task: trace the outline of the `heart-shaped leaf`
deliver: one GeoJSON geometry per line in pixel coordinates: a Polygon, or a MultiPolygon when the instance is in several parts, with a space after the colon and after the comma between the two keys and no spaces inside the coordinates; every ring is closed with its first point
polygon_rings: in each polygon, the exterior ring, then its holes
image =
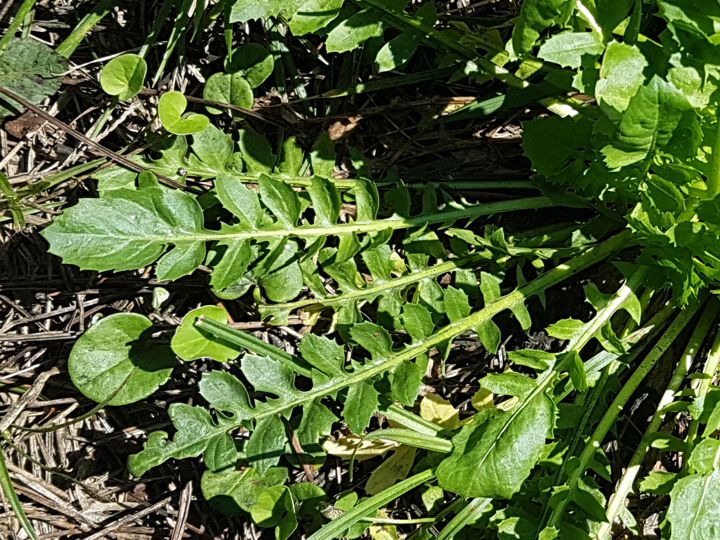
{"type": "MultiPolygon", "coordinates": [[[[205,86],[203,93],[203,97],[207,100],[231,104],[240,107],[247,109],[251,108],[253,104],[253,95],[251,86],[241,73],[235,73],[231,74],[223,73],[216,73],[209,78],[205,86]]],[[[207,106],[207,111],[212,114],[220,114],[224,111],[215,107],[207,106]]]]}
{"type": "Polygon", "coordinates": [[[87,397],[97,402],[112,405],[124,405],[138,401],[150,395],[169,379],[175,363],[175,357],[169,346],[149,337],[148,332],[152,326],[152,322],[141,314],[119,313],[100,320],[78,339],[70,355],[68,362],[68,371],[75,386],[87,397]]]}
{"type": "Polygon", "coordinates": [[[258,87],[272,74],[274,67],[274,59],[272,54],[263,46],[255,43],[249,43],[240,47],[232,53],[232,61],[228,63],[227,68],[228,72],[240,74],[245,78],[252,88],[258,87]]]}
{"type": "Polygon", "coordinates": [[[145,61],[141,56],[134,54],[125,54],[115,58],[106,64],[103,68],[100,75],[100,83],[104,91],[110,95],[117,96],[122,100],[126,100],[138,94],[142,88],[147,70],[147,65],[145,61]]]}
{"type": "Polygon", "coordinates": [[[160,121],[168,132],[178,135],[184,135],[196,133],[204,131],[209,126],[209,120],[206,116],[196,113],[191,113],[183,114],[187,106],[187,100],[181,92],[172,91],[164,94],[160,97],[158,105],[158,112],[160,121]]]}

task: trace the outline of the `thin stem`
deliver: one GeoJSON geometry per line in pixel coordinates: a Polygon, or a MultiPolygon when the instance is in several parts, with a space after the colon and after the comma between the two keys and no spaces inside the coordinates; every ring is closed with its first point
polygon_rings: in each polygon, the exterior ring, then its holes
{"type": "MultiPolygon", "coordinates": [[[[720,362],[720,331],[718,331],[713,342],[704,366],[702,372],[705,377],[696,381],[692,385],[695,391],[695,395],[696,399],[705,396],[709,390],[714,376],[718,369],[720,362]]],[[[693,445],[699,430],[699,422],[696,418],[691,424],[688,431],[687,441],[689,445],[693,445]]]]}
{"type": "Polygon", "coordinates": [[[24,0],[6,31],[0,40],[0,52],[2,52],[8,45],[13,38],[27,16],[33,8],[37,0],[24,0]]]}
{"type": "Polygon", "coordinates": [[[627,467],[614,492],[608,501],[606,508],[607,522],[602,523],[595,538],[602,539],[608,539],[611,535],[612,524],[632,487],[652,441],[652,437],[657,433],[665,417],[664,409],[672,402],[690,370],[701,347],[717,318],[720,311],[720,302],[712,298],[707,304],[692,334],[668,385],[659,402],[654,415],[646,430],[640,443],[627,467]]]}
{"type": "Polygon", "coordinates": [[[708,176],[707,185],[708,198],[713,199],[720,194],[720,119],[718,117],[715,134],[715,139],[713,147],[713,153],[710,172],[708,176]]]}
{"type": "Polygon", "coordinates": [[[3,451],[0,450],[0,488],[9,501],[10,506],[16,517],[27,534],[33,540],[37,540],[38,536],[36,531],[25,513],[21,502],[15,490],[7,468],[3,451]]]}
{"type": "Polygon", "coordinates": [[[433,479],[435,474],[430,470],[425,470],[392,486],[373,496],[366,499],[361,502],[351,510],[334,520],[333,520],[316,532],[309,536],[307,540],[328,540],[340,537],[347,529],[360,520],[399,497],[405,493],[433,479]]]}
{"type": "Polygon", "coordinates": [[[448,540],[455,537],[463,528],[477,520],[489,507],[492,503],[492,499],[488,498],[475,498],[470,500],[468,504],[459,512],[453,517],[437,536],[435,540],[448,540]]]}
{"type": "Polygon", "coordinates": [[[82,41],[103,18],[111,12],[117,1],[118,0],[100,0],[94,7],[78,24],[69,36],[56,48],[56,52],[61,56],[68,58],[73,54],[82,41]]]}
{"type": "Polygon", "coordinates": [[[680,313],[670,325],[658,342],[629,378],[611,404],[593,433],[579,458],[579,462],[572,472],[568,479],[568,487],[563,497],[558,500],[548,522],[548,527],[553,527],[558,525],[568,504],[572,499],[581,477],[587,469],[588,465],[607,434],[614,424],[617,418],[639,386],[655,365],[679,336],[698,310],[700,305],[696,304],[680,313]]]}

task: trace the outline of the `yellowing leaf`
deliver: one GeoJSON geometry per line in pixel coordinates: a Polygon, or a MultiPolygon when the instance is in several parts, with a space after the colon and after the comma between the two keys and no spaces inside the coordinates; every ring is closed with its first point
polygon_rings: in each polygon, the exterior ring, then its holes
{"type": "Polygon", "coordinates": [[[478,411],[485,408],[494,408],[494,394],[485,388],[481,388],[472,396],[471,401],[472,406],[478,411]]]}
{"type": "Polygon", "coordinates": [[[392,456],[384,461],[380,466],[373,470],[365,486],[365,491],[370,495],[374,495],[396,484],[397,482],[406,478],[413,464],[416,453],[416,448],[405,446],[400,446],[392,456]]]}
{"type": "Polygon", "coordinates": [[[372,441],[364,440],[356,436],[342,436],[334,440],[330,438],[323,443],[323,448],[328,455],[332,455],[344,459],[349,459],[353,458],[353,453],[355,461],[362,461],[386,454],[389,451],[399,446],[398,444],[390,441],[376,440],[372,441]]]}
{"type": "Polygon", "coordinates": [[[420,416],[425,419],[440,425],[448,429],[456,429],[460,426],[459,417],[459,413],[450,402],[435,394],[429,394],[422,399],[420,406],[420,416]]]}

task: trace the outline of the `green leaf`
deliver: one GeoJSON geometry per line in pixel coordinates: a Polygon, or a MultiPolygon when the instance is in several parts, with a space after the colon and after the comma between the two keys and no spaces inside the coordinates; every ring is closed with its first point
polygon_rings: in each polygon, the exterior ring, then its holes
{"type": "Polygon", "coordinates": [[[74,385],[87,397],[97,402],[112,405],[123,405],[136,402],[150,395],[169,379],[175,364],[175,358],[168,346],[150,338],[151,321],[140,314],[128,313],[118,313],[102,319],[88,329],[75,343],[68,360],[68,370],[74,385]]]}
{"type": "MultiPolygon", "coordinates": [[[[203,98],[207,100],[230,104],[247,109],[251,109],[253,105],[254,99],[252,88],[250,84],[241,73],[216,73],[208,79],[203,90],[203,98]]],[[[210,106],[206,106],[207,111],[212,114],[221,114],[223,110],[210,106]]]]}
{"type": "Polygon", "coordinates": [[[273,169],[275,165],[276,157],[273,153],[270,145],[266,138],[251,128],[240,129],[239,144],[242,152],[242,156],[250,172],[255,173],[270,173],[273,169]]]}
{"type": "Polygon", "coordinates": [[[287,487],[283,486],[273,486],[264,489],[259,495],[255,503],[251,509],[251,515],[254,521],[262,527],[275,527],[275,536],[277,540],[288,540],[298,525],[291,493],[287,487]]]}
{"type": "Polygon", "coordinates": [[[662,471],[651,471],[640,483],[639,487],[640,491],[656,495],[669,495],[674,485],[679,478],[678,473],[674,473],[662,471]]]}
{"type": "Polygon", "coordinates": [[[120,100],[126,100],[136,95],[142,90],[147,70],[147,65],[145,61],[141,56],[134,54],[124,54],[113,59],[104,66],[100,74],[100,84],[104,91],[109,95],[118,96],[120,100]]]}
{"type": "Polygon", "coordinates": [[[517,54],[530,52],[543,31],[553,25],[563,25],[575,7],[575,2],[567,0],[527,0],[523,2],[520,14],[514,25],[512,36],[512,45],[517,54]]]}
{"type": "Polygon", "coordinates": [[[608,46],[604,56],[600,72],[600,78],[596,85],[596,96],[601,106],[608,106],[619,112],[626,111],[630,101],[644,82],[644,76],[643,71],[647,65],[647,61],[637,46],[612,41],[608,46]]]}
{"type": "Polygon", "coordinates": [[[362,434],[369,424],[371,418],[377,409],[379,394],[372,384],[368,382],[360,382],[349,387],[344,410],[345,421],[352,432],[356,434],[362,434]]]}
{"type": "Polygon", "coordinates": [[[705,540],[716,537],[720,521],[718,517],[718,508],[720,508],[720,470],[715,470],[712,474],[706,475],[694,474],[678,480],[673,487],[670,496],[670,503],[667,513],[667,518],[671,525],[671,539],[694,540],[705,540]]]}
{"type": "Polygon", "coordinates": [[[380,73],[396,69],[410,60],[415,52],[419,42],[417,35],[413,33],[404,33],[387,42],[380,50],[376,57],[375,62],[380,73]]]}
{"type": "MultiPolygon", "coordinates": [[[[32,38],[11,40],[5,49],[0,52],[0,85],[19,95],[34,105],[40,104],[45,98],[50,96],[59,90],[63,76],[67,69],[66,60],[46,45],[32,38]]],[[[0,120],[10,115],[15,115],[23,111],[23,107],[18,103],[3,95],[0,99],[0,120]]]]}
{"type": "Polygon", "coordinates": [[[592,133],[592,123],[584,119],[562,118],[554,116],[523,123],[524,136],[523,145],[526,154],[532,162],[533,168],[546,177],[551,177],[561,172],[583,155],[590,144],[590,137],[592,133]]]}
{"type": "Polygon", "coordinates": [[[371,10],[362,10],[344,20],[330,31],[327,37],[326,44],[326,50],[331,53],[334,52],[340,53],[350,51],[355,49],[370,38],[381,36],[383,32],[382,22],[378,15],[377,11],[371,10]]]}
{"type": "Polygon", "coordinates": [[[652,158],[656,151],[668,144],[684,113],[692,108],[684,95],[673,86],[656,76],[645,86],[641,87],[631,100],[613,136],[612,144],[602,148],[606,164],[613,170],[652,158]]]}
{"type": "Polygon", "coordinates": [[[539,49],[538,55],[541,59],[558,64],[564,67],[580,68],[585,57],[595,58],[601,55],[605,48],[602,38],[597,33],[591,32],[567,32],[555,35],[546,41],[539,49]]]}
{"type": "Polygon", "coordinates": [[[544,394],[539,394],[518,409],[509,411],[483,410],[476,414],[472,423],[465,426],[452,440],[454,448],[452,454],[441,462],[437,470],[437,478],[442,488],[467,497],[485,497],[508,499],[518,492],[540,457],[553,426],[556,410],[553,401],[544,394]]]}
{"type": "Polygon", "coordinates": [[[171,281],[192,273],[201,265],[205,257],[206,251],[204,242],[191,242],[185,243],[181,246],[177,246],[161,257],[156,266],[156,274],[159,281],[171,281]]]}
{"type": "Polygon", "coordinates": [[[344,374],[343,367],[345,360],[345,349],[334,341],[325,337],[312,334],[307,334],[300,342],[299,349],[303,357],[312,367],[329,376],[336,376],[344,374]]]}
{"type": "Polygon", "coordinates": [[[302,271],[297,260],[298,246],[296,242],[292,241],[285,241],[280,244],[281,250],[273,263],[262,276],[259,281],[268,299],[275,302],[285,302],[293,299],[299,295],[304,283],[302,271]]]}
{"type": "Polygon", "coordinates": [[[272,468],[261,474],[255,469],[249,467],[239,471],[234,470],[219,472],[204,471],[201,480],[201,488],[203,496],[210,504],[221,512],[230,515],[236,515],[243,511],[249,513],[263,489],[267,487],[283,485],[288,479],[287,469],[278,467],[272,468]]]}
{"type": "Polygon", "coordinates": [[[692,451],[688,460],[688,465],[694,472],[702,474],[711,474],[720,467],[720,441],[716,439],[704,439],[699,442],[692,451]]]}
{"type": "Polygon", "coordinates": [[[296,136],[292,136],[287,138],[283,141],[282,150],[282,157],[277,169],[279,172],[293,176],[300,176],[302,170],[304,159],[304,152],[296,136]]]}
{"type": "Polygon", "coordinates": [[[200,317],[208,318],[225,324],[228,320],[227,312],[223,308],[215,306],[204,306],[189,312],[183,319],[181,324],[176,330],[171,341],[171,348],[182,360],[189,361],[207,357],[223,362],[233,359],[239,355],[239,351],[220,342],[197,328],[195,324],[200,317]]]}
{"type": "Polygon", "coordinates": [[[508,357],[513,363],[533,369],[541,371],[544,371],[550,367],[555,358],[555,354],[546,351],[534,349],[520,349],[522,350],[508,351],[508,357]]]}
{"type": "MultiPolygon", "coordinates": [[[[194,197],[180,191],[161,188],[147,188],[142,190],[132,190],[120,189],[112,191],[113,196],[99,199],[81,199],[77,205],[68,209],[43,231],[43,235],[49,242],[51,252],[62,256],[65,264],[74,264],[84,269],[117,271],[138,269],[148,265],[158,259],[173,238],[195,234],[202,230],[203,220],[202,211],[194,197]],[[159,213],[158,208],[171,210],[159,213]]],[[[178,241],[176,246],[181,249],[193,249],[193,241],[178,241]]]]}
{"type": "Polygon", "coordinates": [[[254,256],[252,248],[247,240],[231,241],[225,242],[219,242],[217,246],[224,246],[226,249],[222,255],[221,259],[213,268],[210,281],[212,288],[217,291],[221,291],[233,285],[243,278],[253,260],[254,256]]]}
{"type": "Polygon", "coordinates": [[[181,92],[172,91],[162,94],[158,103],[158,114],[161,122],[168,132],[178,135],[186,135],[200,132],[206,129],[209,124],[209,120],[206,116],[196,113],[190,113],[184,114],[187,107],[187,100],[181,92]]]}
{"type": "Polygon", "coordinates": [[[284,0],[264,0],[261,2],[254,0],[236,0],[233,4],[230,12],[229,19],[229,23],[243,23],[255,19],[264,19],[276,16],[280,14],[287,2],[284,0]]]}
{"type": "Polygon", "coordinates": [[[572,339],[585,325],[585,322],[575,319],[563,319],[546,327],[546,332],[552,337],[559,339],[566,340],[572,339]]]}
{"type": "Polygon", "coordinates": [[[277,416],[271,416],[258,422],[245,447],[247,458],[251,465],[263,474],[271,467],[276,466],[284,452],[285,445],[287,438],[283,422],[277,416]]]}
{"type": "Polygon", "coordinates": [[[460,289],[450,286],[446,288],[444,295],[444,304],[447,316],[450,322],[455,322],[467,316],[471,310],[468,298],[466,293],[460,289]]]}
{"type": "Polygon", "coordinates": [[[300,203],[297,195],[288,184],[264,175],[257,180],[260,188],[260,194],[262,201],[284,225],[288,229],[296,226],[300,215],[300,203]]]}
{"type": "Polygon", "coordinates": [[[230,176],[219,176],[215,182],[215,190],[222,205],[240,219],[241,224],[251,230],[255,230],[261,226],[264,220],[265,213],[261,206],[259,197],[257,191],[249,189],[241,182],[230,176]]]}
{"type": "Polygon", "coordinates": [[[508,395],[523,398],[529,395],[537,385],[535,380],[516,372],[509,371],[499,374],[491,373],[480,379],[480,386],[485,389],[496,395],[508,395]]]}
{"type": "Polygon", "coordinates": [[[289,22],[290,29],[295,36],[300,36],[315,32],[328,26],[339,14],[344,0],[300,0],[289,22]]]}
{"type": "Polygon", "coordinates": [[[272,74],[274,67],[274,57],[266,48],[259,44],[255,43],[247,43],[232,52],[232,62],[228,65],[227,71],[232,73],[236,72],[244,77],[252,88],[258,87],[272,74]]]}
{"type": "Polygon", "coordinates": [[[351,328],[351,334],[352,340],[368,351],[373,359],[376,360],[389,357],[392,353],[392,340],[390,334],[383,328],[377,325],[367,322],[363,322],[355,325],[351,328]]]}
{"type": "Polygon", "coordinates": [[[423,374],[421,367],[412,362],[403,362],[398,367],[393,374],[392,383],[392,396],[405,406],[412,407],[418,396],[422,382],[423,374]]]}
{"type": "Polygon", "coordinates": [[[331,226],[337,223],[341,208],[341,201],[340,196],[335,186],[328,180],[317,176],[312,179],[310,187],[308,191],[312,202],[312,207],[316,215],[317,222],[323,225],[331,226]]]}

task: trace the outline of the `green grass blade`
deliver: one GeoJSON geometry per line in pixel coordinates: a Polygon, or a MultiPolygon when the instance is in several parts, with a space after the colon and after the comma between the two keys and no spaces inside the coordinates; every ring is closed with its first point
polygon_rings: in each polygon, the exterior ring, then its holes
{"type": "Polygon", "coordinates": [[[0,486],[12,509],[16,517],[25,531],[32,540],[37,540],[38,536],[36,531],[24,511],[18,496],[13,486],[5,460],[4,453],[0,451],[0,486]]]}

